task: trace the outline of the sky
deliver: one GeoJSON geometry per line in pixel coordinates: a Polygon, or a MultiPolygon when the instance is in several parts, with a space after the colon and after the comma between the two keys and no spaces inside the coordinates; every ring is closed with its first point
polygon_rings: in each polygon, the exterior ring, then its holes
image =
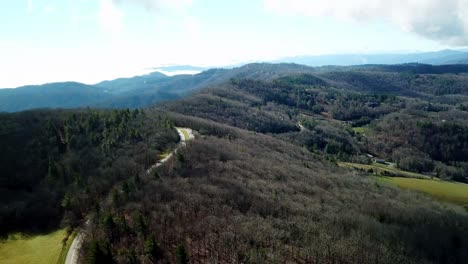
{"type": "Polygon", "coordinates": [[[253,61],[265,61],[291,56],[348,53],[360,53],[430,51],[468,46],[468,0],[346,0],[224,0],[0,0],[0,88],[9,88],[30,84],[64,81],[76,81],[92,84],[103,80],[136,75],[158,66],[178,64],[210,67],[221,66],[253,61]]]}

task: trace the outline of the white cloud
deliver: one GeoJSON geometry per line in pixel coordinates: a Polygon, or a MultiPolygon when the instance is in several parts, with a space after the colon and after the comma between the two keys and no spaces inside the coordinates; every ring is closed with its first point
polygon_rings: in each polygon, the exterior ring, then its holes
{"type": "Polygon", "coordinates": [[[313,0],[264,0],[264,5],[266,9],[284,15],[292,14],[319,17],[332,17],[344,20],[361,22],[382,20],[395,25],[405,31],[414,33],[424,37],[430,39],[453,45],[468,45],[468,1],[464,0],[396,0],[392,1],[384,0],[329,0],[325,1],[313,0]]]}
{"type": "MultiPolygon", "coordinates": [[[[116,36],[120,35],[123,28],[124,22],[124,11],[125,9],[121,6],[124,4],[129,4],[141,6],[147,9],[148,11],[153,12],[161,13],[167,11],[183,11],[192,5],[192,0],[100,0],[100,7],[99,18],[101,26],[105,31],[112,33],[112,35],[116,36]]],[[[194,23],[190,23],[190,27],[191,32],[195,32],[197,27],[194,23]]]]}
{"type": "Polygon", "coordinates": [[[148,10],[157,11],[165,9],[171,9],[178,10],[187,8],[191,6],[192,4],[192,0],[113,0],[113,2],[117,4],[124,3],[134,4],[141,5],[148,9],[148,10]]]}
{"type": "Polygon", "coordinates": [[[32,14],[34,10],[34,8],[33,1],[31,0],[27,0],[27,12],[28,14],[32,14]]]}
{"type": "Polygon", "coordinates": [[[100,3],[99,21],[102,28],[104,30],[111,33],[114,37],[118,36],[121,32],[123,28],[123,12],[116,6],[112,0],[101,0],[100,3]]]}
{"type": "Polygon", "coordinates": [[[46,5],[45,7],[44,5],[43,12],[47,14],[51,14],[55,12],[56,10],[56,8],[54,6],[50,5],[46,5]]]}
{"type": "Polygon", "coordinates": [[[184,20],[184,26],[187,34],[191,40],[196,41],[200,40],[201,34],[201,25],[199,20],[194,17],[186,17],[184,20]]]}

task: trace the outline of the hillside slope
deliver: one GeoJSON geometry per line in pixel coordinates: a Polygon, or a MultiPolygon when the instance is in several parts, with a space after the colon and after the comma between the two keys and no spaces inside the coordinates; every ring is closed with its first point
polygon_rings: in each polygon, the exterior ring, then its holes
{"type": "Polygon", "coordinates": [[[468,216],[466,210],[455,205],[441,204],[424,195],[391,187],[377,182],[367,174],[338,167],[336,161],[359,163],[370,162],[369,153],[395,162],[394,166],[405,167],[436,177],[463,181],[466,177],[464,167],[468,141],[465,135],[468,116],[463,86],[465,73],[410,73],[401,69],[385,71],[382,66],[326,70],[294,65],[253,64],[235,70],[215,70],[202,80],[220,82],[195,92],[190,96],[143,111],[97,111],[93,110],[35,111],[1,115],[2,154],[0,160],[3,173],[0,182],[2,232],[56,228],[59,224],[77,226],[89,220],[90,236],[86,236],[80,258],[95,263],[170,263],[185,260],[202,263],[376,263],[460,263],[464,263],[468,255],[468,216]],[[172,149],[177,140],[174,126],[188,127],[197,132],[196,138],[156,170],[146,173],[148,167],[172,149]],[[394,84],[388,89],[377,88],[390,80],[394,84]]]}
{"type": "Polygon", "coordinates": [[[0,237],[15,231],[36,232],[57,228],[61,222],[66,225],[75,226],[81,221],[82,216],[102,198],[115,183],[127,178],[137,176],[140,171],[144,171],[157,161],[157,156],[177,142],[178,138],[177,134],[170,126],[170,122],[162,116],[145,116],[141,111],[116,110],[112,111],[84,110],[62,110],[50,111],[42,110],[0,115],[0,143],[2,151],[0,155],[0,167],[2,172],[0,178],[0,237]]]}
{"type": "Polygon", "coordinates": [[[171,113],[177,125],[195,129],[201,134],[171,161],[162,166],[154,175],[142,178],[143,182],[136,184],[130,180],[115,187],[114,192],[119,192],[131,183],[131,191],[117,200],[104,202],[100,209],[91,213],[93,238],[87,239],[84,246],[83,258],[93,257],[96,248],[105,253],[105,259],[127,264],[130,260],[161,262],[175,262],[184,253],[191,262],[242,263],[375,263],[376,258],[381,263],[463,263],[466,255],[468,215],[458,209],[438,204],[423,196],[377,184],[373,179],[347,171],[295,144],[271,135],[260,134],[200,118],[171,113]]]}
{"type": "Polygon", "coordinates": [[[268,81],[248,79],[236,79],[209,89],[205,89],[175,103],[163,104],[163,109],[207,119],[262,133],[271,133],[280,138],[289,140],[306,147],[313,151],[326,154],[332,158],[347,162],[351,161],[370,162],[366,156],[371,154],[394,163],[400,168],[446,179],[468,182],[468,143],[466,122],[468,122],[468,98],[467,73],[458,74],[446,73],[441,74],[425,73],[414,74],[372,70],[363,70],[314,72],[313,74],[296,74],[268,81]]]}

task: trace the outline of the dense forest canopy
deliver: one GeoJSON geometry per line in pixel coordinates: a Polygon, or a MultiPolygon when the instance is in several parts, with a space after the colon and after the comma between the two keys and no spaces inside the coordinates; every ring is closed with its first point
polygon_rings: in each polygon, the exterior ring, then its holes
{"type": "Polygon", "coordinates": [[[0,214],[2,234],[16,230],[38,231],[42,229],[56,227],[62,219],[64,210],[73,213],[67,215],[70,224],[75,225],[90,208],[99,201],[111,186],[117,182],[128,177],[138,177],[145,169],[157,161],[157,156],[179,140],[177,134],[173,129],[171,121],[162,116],[146,116],[143,111],[118,110],[110,111],[83,110],[69,111],[31,111],[14,114],[0,114],[0,143],[2,150],[0,157],[0,165],[2,172],[0,179],[0,196],[2,203],[0,214]]]}
{"type": "MultiPolygon", "coordinates": [[[[466,85],[467,71],[464,66],[433,66],[421,65],[338,67],[313,68],[291,64],[252,64],[230,70],[215,69],[205,72],[194,81],[185,75],[180,85],[193,81],[191,87],[206,87],[185,98],[142,110],[38,110],[0,115],[0,167],[1,235],[17,231],[38,231],[61,226],[77,226],[89,220],[85,228],[87,233],[80,256],[82,263],[418,263],[465,263],[468,256],[468,215],[465,208],[439,203],[423,195],[382,184],[367,174],[340,168],[338,162],[372,164],[372,159],[393,164],[396,168],[446,180],[468,182],[468,91],[466,85]],[[179,139],[174,126],[188,127],[196,131],[196,137],[165,163],[148,175],[145,170],[175,148],[179,139]]],[[[131,78],[116,81],[117,88],[125,90],[133,86],[131,78]]],[[[167,82],[164,76],[154,76],[154,82],[167,82]]],[[[112,88],[112,83],[103,83],[107,90],[112,88]]]]}
{"type": "Polygon", "coordinates": [[[117,263],[150,262],[159,263],[180,261],[180,250],[186,251],[192,262],[241,263],[281,263],[285,262],[314,263],[375,263],[377,258],[380,263],[463,263],[465,258],[466,232],[468,216],[460,210],[440,205],[423,196],[378,184],[373,179],[340,169],[319,154],[314,154],[306,149],[272,135],[263,135],[198,118],[177,114],[171,114],[178,126],[192,127],[202,134],[179,153],[178,157],[158,170],[156,175],[147,177],[137,184],[131,179],[115,188],[112,193],[118,193],[91,214],[93,239],[86,241],[83,259],[92,259],[98,251],[117,263]],[[124,196],[126,186],[132,186],[124,196]]]}
{"type": "Polygon", "coordinates": [[[276,137],[291,140],[310,149],[344,161],[355,159],[363,160],[366,153],[395,163],[402,169],[424,173],[458,181],[468,182],[467,157],[468,149],[467,128],[468,113],[466,106],[468,99],[464,94],[466,89],[453,86],[465,86],[465,75],[442,74],[438,75],[408,75],[407,72],[395,73],[377,72],[372,68],[371,72],[361,70],[292,75],[268,81],[248,79],[232,79],[229,83],[201,91],[193,96],[168,105],[168,109],[179,112],[229,124],[237,127],[264,133],[273,133],[276,137]],[[425,79],[438,80],[436,86],[433,82],[427,86],[437,90],[426,89],[412,84],[421,78],[425,79]],[[333,75],[340,76],[333,82],[327,81],[326,77],[333,75]],[[356,129],[365,128],[367,133],[356,133],[356,129]],[[368,79],[369,76],[380,76],[379,79],[368,79]],[[306,129],[300,131],[299,124],[306,129]],[[404,86],[399,85],[405,79],[404,86]],[[346,85],[340,83],[346,79],[346,85]]]}

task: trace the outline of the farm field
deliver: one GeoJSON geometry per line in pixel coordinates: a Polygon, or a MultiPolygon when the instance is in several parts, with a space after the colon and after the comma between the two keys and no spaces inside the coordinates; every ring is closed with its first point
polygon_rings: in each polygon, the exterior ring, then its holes
{"type": "Polygon", "coordinates": [[[463,206],[468,209],[468,184],[458,183],[453,182],[439,181],[427,179],[404,178],[402,177],[377,177],[378,181],[388,183],[394,184],[402,188],[407,189],[418,191],[429,195],[441,201],[448,202],[463,206]]]}
{"type": "Polygon", "coordinates": [[[341,167],[352,168],[362,170],[377,175],[376,177],[377,181],[393,184],[405,189],[413,190],[427,194],[441,201],[447,202],[463,206],[468,209],[468,184],[453,182],[442,181],[438,178],[430,179],[430,177],[426,175],[401,170],[392,166],[382,164],[374,163],[370,165],[344,162],[340,162],[337,164],[341,167]]]}
{"type": "Polygon", "coordinates": [[[364,126],[362,127],[354,127],[352,128],[355,133],[361,134],[365,134],[369,133],[370,130],[368,126],[364,126]]]}
{"type": "Polygon", "coordinates": [[[346,162],[338,162],[338,166],[348,168],[353,168],[361,170],[379,175],[388,176],[416,178],[425,179],[429,179],[430,177],[426,175],[421,174],[412,172],[404,171],[394,167],[381,164],[375,163],[369,165],[365,164],[352,163],[346,162]]]}
{"type": "Polygon", "coordinates": [[[63,229],[45,235],[27,236],[18,234],[10,235],[8,239],[0,241],[0,264],[27,264],[31,263],[40,264],[55,264],[61,255],[62,247],[62,239],[66,236],[66,231],[63,229]]]}

